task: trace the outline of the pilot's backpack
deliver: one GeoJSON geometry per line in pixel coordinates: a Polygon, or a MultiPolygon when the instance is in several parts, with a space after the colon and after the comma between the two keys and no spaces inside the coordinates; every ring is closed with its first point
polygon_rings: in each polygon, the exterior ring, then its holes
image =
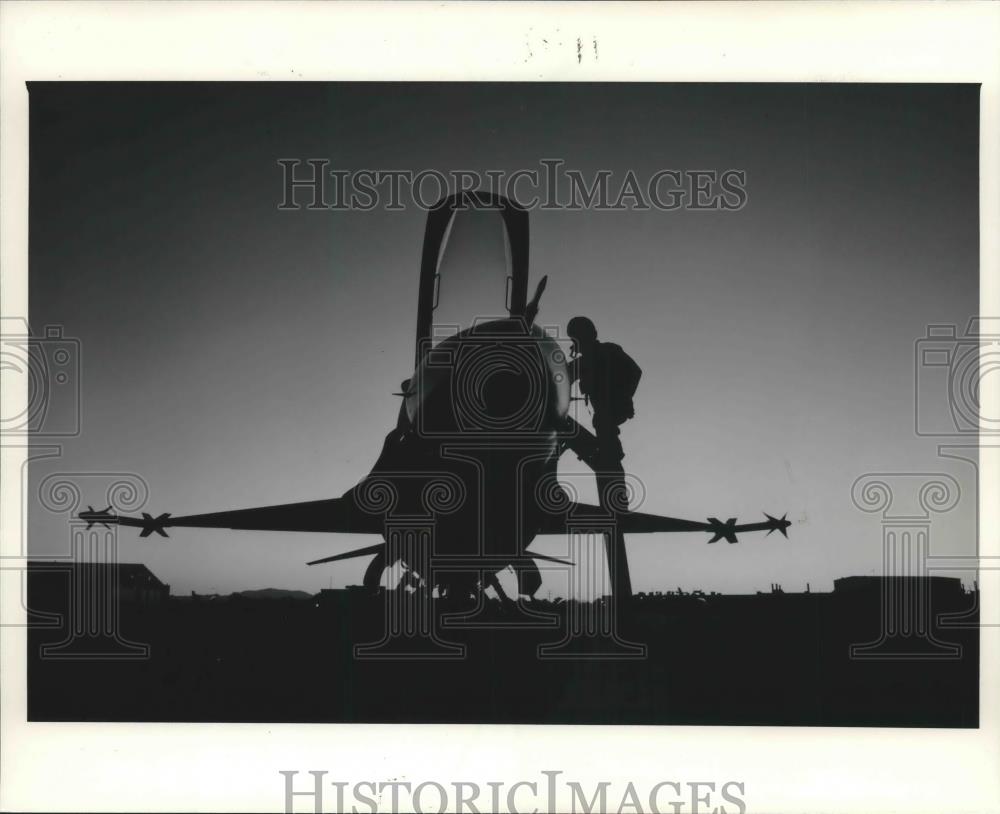
{"type": "Polygon", "coordinates": [[[635,416],[633,399],[643,372],[638,364],[618,345],[613,343],[603,343],[606,356],[604,360],[605,374],[608,378],[608,404],[612,418],[617,425],[635,416]]]}

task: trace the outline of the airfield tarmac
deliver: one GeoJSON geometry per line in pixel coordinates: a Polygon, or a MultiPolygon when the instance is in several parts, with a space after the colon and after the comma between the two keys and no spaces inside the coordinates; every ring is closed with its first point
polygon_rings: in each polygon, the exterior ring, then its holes
{"type": "MultiPolygon", "coordinates": [[[[524,627],[524,616],[489,604],[474,621],[486,627],[439,628],[442,639],[466,647],[463,657],[443,659],[412,658],[427,640],[393,639],[380,658],[355,658],[354,645],[379,641],[385,631],[385,601],[356,592],[336,591],[311,599],[170,598],[156,606],[121,604],[120,637],[149,647],[148,657],[137,657],[112,640],[105,649],[131,657],[96,659],[85,654],[97,641],[85,639],[43,658],[41,648],[67,639],[67,627],[31,628],[28,639],[28,719],[40,721],[374,722],[969,727],[978,726],[978,635],[974,592],[936,600],[935,612],[970,613],[958,628],[935,625],[929,633],[940,642],[959,646],[959,655],[948,655],[932,644],[920,659],[906,654],[928,643],[892,641],[874,658],[851,658],[849,645],[880,639],[879,596],[872,592],[645,597],[613,616],[621,639],[645,644],[645,657],[636,657],[607,635],[578,635],[540,656],[538,647],[559,645],[582,610],[571,603],[533,603],[534,611],[549,615],[550,627],[524,627]]],[[[54,594],[39,590],[38,579],[28,596],[36,611],[54,594]]]]}

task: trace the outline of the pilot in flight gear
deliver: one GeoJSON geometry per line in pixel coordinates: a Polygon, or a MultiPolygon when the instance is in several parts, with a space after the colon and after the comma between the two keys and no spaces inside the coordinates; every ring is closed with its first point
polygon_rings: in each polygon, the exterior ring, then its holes
{"type": "MultiPolygon", "coordinates": [[[[567,333],[572,340],[571,359],[569,366],[570,381],[577,381],[580,390],[592,410],[593,436],[580,426],[574,426],[567,445],[596,472],[600,508],[610,512],[626,511],[629,507],[622,461],[624,454],[620,439],[620,425],[634,416],[633,400],[642,372],[636,362],[617,344],[599,341],[596,328],[589,318],[578,315],[568,322],[567,333]]],[[[627,568],[619,568],[614,561],[625,558],[624,542],[621,533],[616,530],[607,541],[612,580],[623,582],[612,586],[616,595],[627,598],[631,593],[627,568]]]]}
{"type": "Polygon", "coordinates": [[[578,316],[570,320],[566,331],[573,342],[569,367],[571,381],[577,381],[580,390],[593,412],[593,424],[596,436],[596,451],[582,457],[591,465],[599,464],[603,467],[620,468],[624,455],[619,438],[621,424],[634,416],[633,400],[642,372],[634,360],[617,344],[598,341],[596,328],[590,318],[578,316]]]}

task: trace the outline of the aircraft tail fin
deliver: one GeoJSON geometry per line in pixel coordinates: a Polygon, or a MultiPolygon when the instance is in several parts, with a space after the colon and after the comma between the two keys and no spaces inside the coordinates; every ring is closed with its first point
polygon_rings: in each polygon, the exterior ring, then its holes
{"type": "Polygon", "coordinates": [[[350,559],[355,557],[368,556],[384,553],[386,547],[385,543],[380,543],[357,549],[308,562],[309,566],[350,559]]]}

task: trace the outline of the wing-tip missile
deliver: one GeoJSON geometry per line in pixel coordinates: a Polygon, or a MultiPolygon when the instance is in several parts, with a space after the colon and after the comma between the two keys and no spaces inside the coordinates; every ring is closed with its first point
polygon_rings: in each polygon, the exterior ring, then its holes
{"type": "Polygon", "coordinates": [[[713,544],[723,538],[730,544],[737,543],[738,539],[736,536],[736,518],[730,518],[724,523],[717,518],[708,518],[708,522],[714,535],[708,542],[713,544]]]}
{"type": "Polygon", "coordinates": [[[154,532],[163,537],[168,537],[165,528],[172,514],[164,513],[154,518],[150,514],[143,512],[141,519],[118,515],[112,512],[110,504],[105,510],[95,511],[92,506],[88,506],[87,510],[79,513],[78,518],[87,523],[87,529],[98,523],[109,529],[111,524],[141,528],[140,537],[148,537],[154,532]]]}
{"type": "Polygon", "coordinates": [[[765,516],[768,520],[770,525],[767,536],[768,536],[775,531],[780,531],[785,538],[788,538],[787,529],[791,524],[791,521],[787,521],[787,512],[780,520],[770,515],[765,512],[765,516]]]}
{"type": "Polygon", "coordinates": [[[139,537],[148,537],[154,532],[165,538],[169,536],[164,529],[164,525],[170,517],[170,513],[165,513],[153,518],[150,514],[143,512],[142,530],[139,537]]]}
{"type": "Polygon", "coordinates": [[[787,519],[787,514],[779,519],[764,512],[767,522],[762,522],[737,525],[736,518],[730,518],[723,522],[716,518],[708,518],[706,531],[711,531],[715,535],[707,542],[714,543],[724,538],[730,543],[738,543],[737,533],[753,531],[767,531],[768,536],[774,531],[780,531],[784,537],[788,538],[787,529],[791,524],[787,519]]]}
{"type": "Polygon", "coordinates": [[[92,506],[88,505],[88,511],[80,513],[79,517],[87,522],[86,529],[91,529],[95,523],[99,523],[106,528],[110,528],[107,521],[112,517],[110,504],[105,510],[99,511],[95,511],[92,506]]]}

